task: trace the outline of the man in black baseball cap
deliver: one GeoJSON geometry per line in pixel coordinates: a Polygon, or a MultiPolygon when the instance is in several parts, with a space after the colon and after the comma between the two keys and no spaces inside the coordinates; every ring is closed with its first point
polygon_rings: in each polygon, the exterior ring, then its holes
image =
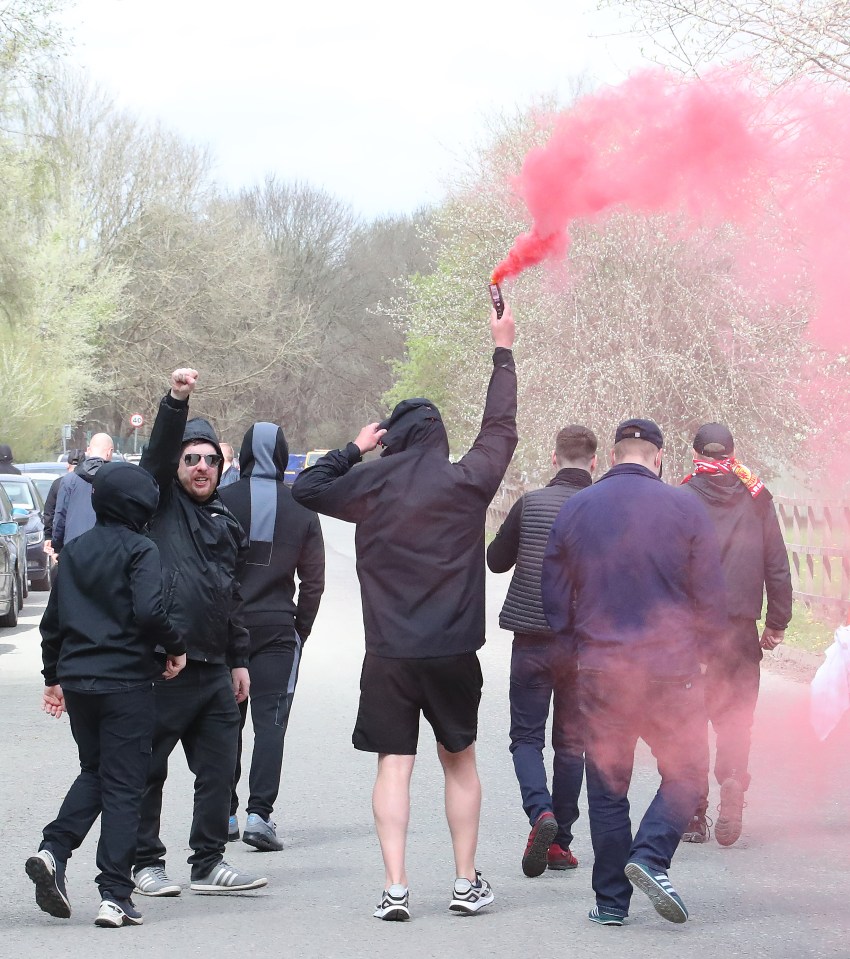
{"type": "MultiPolygon", "coordinates": [[[[718,842],[727,846],[736,842],[741,833],[744,796],[750,782],[748,767],[753,719],[760,685],[760,663],[763,649],[773,649],[782,642],[792,611],[792,587],[786,547],[769,491],[758,477],[736,459],[733,435],[726,425],[714,422],[701,425],[694,439],[694,472],[683,480],[684,488],[698,496],[707,510],[721,545],[721,563],[726,585],[729,618],[727,628],[720,632],[716,654],[709,660],[705,678],[706,708],[716,734],[715,778],[721,786],[719,812],[714,832],[718,842]],[[761,617],[765,591],[767,596],[767,612],[761,638],[755,625],[761,617]]],[[[706,776],[703,793],[683,840],[702,844],[709,839],[707,816],[709,785],[706,776]]]]}
{"type": "Polygon", "coordinates": [[[586,776],[590,828],[595,857],[591,881],[597,899],[588,919],[602,925],[621,925],[628,914],[633,886],[647,895],[662,918],[680,924],[688,919],[688,911],[666,875],[707,775],[708,749],[700,664],[705,663],[724,603],[718,543],[702,504],[660,481],[664,434],[654,421],[636,417],[617,426],[610,470],[596,483],[567,500],[552,527],[544,557],[541,584],[544,613],[558,640],[574,643],[577,651],[579,699],[584,724],[586,776]],[[645,739],[656,757],[662,782],[632,839],[628,795],[638,736],[645,739]]]}

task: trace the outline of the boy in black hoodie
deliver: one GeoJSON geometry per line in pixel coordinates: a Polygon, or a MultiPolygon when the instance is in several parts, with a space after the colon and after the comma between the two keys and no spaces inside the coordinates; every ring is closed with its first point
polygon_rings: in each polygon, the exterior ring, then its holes
{"type": "Polygon", "coordinates": [[[67,710],[79,752],[81,772],[69,790],[56,819],[45,827],[39,852],[26,861],[26,871],[35,884],[37,905],[52,916],[69,919],[71,910],[65,885],[65,866],[73,851],[79,847],[99,815],[103,818],[96,860],[100,871],[96,879],[103,900],[94,924],[110,928],[143,923],[130,898],[134,885],[130,872],[134,859],[141,798],[147,777],[154,718],[153,680],[160,674],[172,679],[185,665],[185,645],[166,615],[162,602],[162,578],[158,547],[141,532],[153,516],[160,494],[150,474],[129,463],[106,463],[93,476],[92,502],[97,525],[68,544],[41,623],[44,685],[43,710],[57,718],[67,710]],[[153,654],[158,645],[167,652],[165,672],[153,654]]]}

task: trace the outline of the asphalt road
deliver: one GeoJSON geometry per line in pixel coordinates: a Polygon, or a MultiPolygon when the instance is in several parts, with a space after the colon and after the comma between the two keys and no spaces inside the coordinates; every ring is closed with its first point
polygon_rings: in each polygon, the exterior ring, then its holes
{"type": "MultiPolygon", "coordinates": [[[[68,865],[73,918],[59,921],[39,912],[23,867],[76,772],[75,751],[67,720],[54,721],[40,711],[39,619],[45,599],[31,592],[19,628],[0,632],[0,737],[5,775],[0,780],[3,838],[0,848],[0,957],[84,956],[159,959],[201,956],[396,957],[557,957],[745,957],[850,957],[850,720],[824,744],[817,743],[807,727],[807,685],[765,669],[744,835],[736,846],[681,846],[670,874],[692,916],[683,927],[666,923],[637,892],[626,926],[606,929],[589,923],[591,853],[585,815],[580,819],[573,848],[582,863],[576,871],[526,879],[519,869],[527,831],[507,747],[510,636],[498,630],[497,615],[509,577],[491,577],[488,584],[489,641],[481,654],[485,677],[478,750],[485,796],[478,864],[494,887],[496,902],[488,911],[470,919],[447,913],[453,874],[450,843],[442,811],[441,777],[428,727],[423,725],[420,756],[414,776],[409,858],[412,922],[384,924],[370,917],[384,877],[369,808],[375,758],[352,750],[350,736],[356,709],[363,642],[351,527],[325,520],[329,583],[315,631],[307,645],[287,739],[282,788],[275,817],[286,847],[282,853],[261,854],[238,842],[227,847],[231,863],[267,874],[270,885],[254,894],[206,897],[188,892],[169,900],[136,899],[146,918],[143,927],[109,931],[93,927],[99,897],[93,882],[96,833],[91,836],[68,865]]],[[[192,780],[178,751],[166,789],[163,838],[168,847],[169,874],[188,885],[187,845],[192,780]]],[[[633,813],[641,814],[658,781],[649,753],[640,754],[633,783],[633,813]]]]}

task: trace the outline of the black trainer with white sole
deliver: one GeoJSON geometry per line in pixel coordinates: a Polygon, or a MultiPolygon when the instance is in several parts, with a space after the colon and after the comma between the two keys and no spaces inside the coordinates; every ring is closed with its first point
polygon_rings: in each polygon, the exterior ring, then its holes
{"type": "Polygon", "coordinates": [[[130,899],[120,900],[109,898],[104,898],[95,921],[96,926],[106,928],[118,928],[129,925],[137,926],[143,924],[143,918],[130,899]]]}
{"type": "Polygon", "coordinates": [[[51,852],[45,849],[28,858],[25,865],[26,873],[36,886],[35,893],[36,902],[40,909],[52,916],[59,918],[71,918],[71,909],[65,886],[65,864],[56,860],[51,852]]]}

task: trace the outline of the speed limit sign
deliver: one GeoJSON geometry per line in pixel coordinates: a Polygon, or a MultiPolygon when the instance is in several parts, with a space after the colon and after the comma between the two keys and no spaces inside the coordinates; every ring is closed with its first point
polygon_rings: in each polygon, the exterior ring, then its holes
{"type": "Polygon", "coordinates": [[[140,413],[135,413],[130,416],[129,421],[131,426],[135,429],[139,429],[144,423],[144,418],[140,413]]]}

